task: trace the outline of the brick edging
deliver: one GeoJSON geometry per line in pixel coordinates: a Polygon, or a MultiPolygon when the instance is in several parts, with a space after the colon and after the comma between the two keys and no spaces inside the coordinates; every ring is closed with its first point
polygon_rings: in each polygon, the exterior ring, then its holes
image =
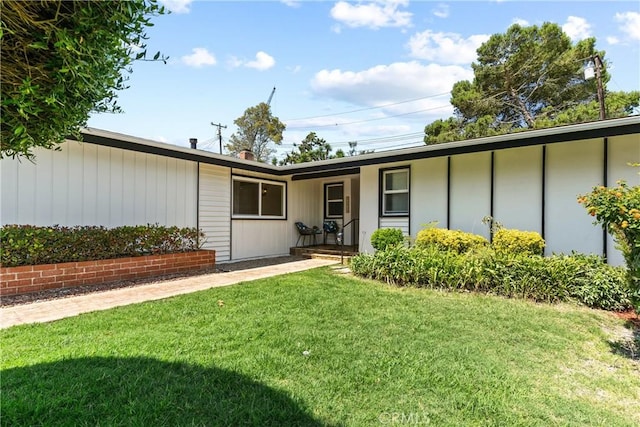
{"type": "Polygon", "coordinates": [[[67,263],[34,265],[15,267],[0,267],[0,296],[15,295],[50,289],[57,289],[92,284],[97,284],[165,275],[207,269],[215,266],[215,250],[200,250],[198,251],[159,255],[153,255],[67,263]]]}

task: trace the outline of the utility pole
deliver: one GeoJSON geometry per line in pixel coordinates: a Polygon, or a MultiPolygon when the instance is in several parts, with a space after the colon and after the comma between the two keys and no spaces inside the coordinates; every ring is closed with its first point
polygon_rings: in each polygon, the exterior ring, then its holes
{"type": "Polygon", "coordinates": [[[596,77],[597,81],[597,95],[599,103],[600,113],[600,120],[605,120],[606,116],[605,111],[604,94],[604,90],[602,80],[602,72],[601,74],[603,64],[598,54],[593,56],[593,60],[594,64],[596,77]]]}
{"type": "Polygon", "coordinates": [[[219,143],[219,150],[221,155],[222,153],[222,140],[221,129],[224,128],[226,129],[228,127],[225,125],[221,125],[220,123],[216,124],[212,122],[211,123],[212,126],[216,126],[217,128],[219,143]]]}

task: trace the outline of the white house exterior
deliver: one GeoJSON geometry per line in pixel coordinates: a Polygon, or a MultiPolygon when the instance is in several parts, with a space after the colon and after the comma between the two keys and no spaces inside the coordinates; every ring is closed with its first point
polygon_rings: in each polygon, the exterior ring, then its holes
{"type": "Polygon", "coordinates": [[[396,150],[338,159],[279,167],[88,128],[83,133],[84,142],[66,141],[59,151],[37,150],[36,163],[6,159],[0,161],[2,185],[0,217],[1,224],[64,225],[102,225],[107,227],[153,223],[201,228],[206,235],[205,248],[216,250],[218,261],[287,254],[299,237],[294,222],[320,226],[324,219],[333,219],[345,226],[345,244],[358,244],[361,251],[372,251],[369,241],[372,232],[382,227],[396,227],[413,237],[424,225],[435,220],[442,227],[473,232],[488,237],[488,227],[482,223],[483,216],[491,216],[507,227],[540,232],[547,242],[546,253],[574,251],[606,255],[611,264],[623,262],[612,241],[576,201],[577,195],[589,192],[594,185],[612,185],[621,178],[634,185],[640,184],[638,169],[627,165],[640,162],[640,116],[624,118],[409,149],[396,150]]]}

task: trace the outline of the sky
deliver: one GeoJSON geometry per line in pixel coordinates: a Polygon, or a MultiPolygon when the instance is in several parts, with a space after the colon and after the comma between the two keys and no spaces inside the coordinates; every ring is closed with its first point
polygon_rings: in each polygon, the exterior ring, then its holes
{"type": "Polygon", "coordinates": [[[134,62],[128,83],[130,88],[119,92],[118,103],[125,113],[92,114],[87,126],[187,147],[191,137],[199,140],[198,148],[219,153],[218,128],[211,123],[220,124],[223,145],[236,130],[234,123],[248,108],[267,101],[275,88],[270,106],[272,114],[287,125],[276,157],[281,158],[312,131],[334,148],[347,151],[349,141],[358,141],[358,149],[379,151],[423,145],[424,126],[437,119],[451,116],[450,91],[457,81],[474,79],[471,65],[476,59],[476,49],[493,34],[506,32],[511,24],[540,25],[545,22],[558,23],[574,42],[587,37],[596,37],[596,49],[605,51],[611,78],[608,91],[640,90],[640,2],[636,1],[419,1],[397,0],[331,1],[235,1],[159,0],[172,13],[152,18],[154,26],[148,29],[147,51],[152,55],[157,51],[170,58],[167,62],[134,62]]]}

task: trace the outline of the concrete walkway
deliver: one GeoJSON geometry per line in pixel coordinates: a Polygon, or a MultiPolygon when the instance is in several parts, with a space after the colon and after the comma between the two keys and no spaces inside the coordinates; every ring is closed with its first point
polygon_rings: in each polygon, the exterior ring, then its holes
{"type": "Polygon", "coordinates": [[[0,308],[0,329],[22,324],[48,322],[89,312],[109,309],[115,307],[161,299],[211,288],[231,285],[242,282],[307,270],[318,267],[336,264],[336,260],[316,259],[305,260],[223,273],[215,273],[126,288],[118,289],[35,303],[0,308]]]}

